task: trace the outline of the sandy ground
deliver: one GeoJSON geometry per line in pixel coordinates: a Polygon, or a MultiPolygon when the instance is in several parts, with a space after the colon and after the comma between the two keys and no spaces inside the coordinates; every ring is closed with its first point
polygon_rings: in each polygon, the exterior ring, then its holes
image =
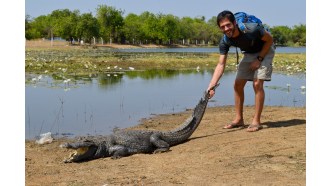
{"type": "MultiPolygon", "coordinates": [[[[222,129],[222,127],[233,119],[234,113],[234,107],[226,107],[208,108],[200,125],[187,142],[170,148],[171,151],[160,154],[138,154],[116,160],[105,158],[82,163],[74,163],[66,164],[61,161],[70,154],[70,150],[60,148],[59,145],[65,141],[71,141],[67,139],[57,139],[50,144],[38,145],[33,141],[25,141],[25,185],[180,185],[284,185],[306,185],[306,108],[270,107],[265,107],[263,114],[263,123],[264,129],[254,133],[246,132],[246,129],[222,129]]],[[[134,128],[143,128],[163,130],[173,129],[187,118],[191,111],[168,115],[161,115],[142,120],[140,125],[134,128]]],[[[245,107],[246,124],[250,123],[253,113],[253,107],[245,107]]]]}

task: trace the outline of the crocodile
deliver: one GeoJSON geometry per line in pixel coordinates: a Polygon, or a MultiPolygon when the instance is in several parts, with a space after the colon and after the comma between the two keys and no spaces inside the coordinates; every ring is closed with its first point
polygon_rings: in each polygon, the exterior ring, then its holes
{"type": "MultiPolygon", "coordinates": [[[[139,153],[160,153],[169,151],[170,147],[186,142],[200,124],[207,106],[209,98],[209,92],[205,90],[204,94],[195,107],[192,114],[188,119],[175,129],[166,131],[148,130],[133,130],[121,129],[114,131],[111,135],[97,136],[92,136],[84,137],[72,143],[63,143],[59,147],[76,150],[69,157],[64,160],[65,163],[89,161],[95,159],[109,157],[115,159],[139,153]]],[[[220,84],[216,84],[212,89],[214,90],[220,84]]]]}

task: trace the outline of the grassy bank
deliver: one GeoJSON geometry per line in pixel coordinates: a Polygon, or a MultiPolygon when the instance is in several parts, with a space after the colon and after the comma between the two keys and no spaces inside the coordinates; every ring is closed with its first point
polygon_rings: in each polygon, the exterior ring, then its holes
{"type": "MultiPolygon", "coordinates": [[[[179,70],[192,69],[209,70],[214,68],[218,62],[218,58],[219,54],[215,53],[130,53],[120,53],[110,50],[75,47],[67,47],[65,48],[26,48],[25,63],[25,70],[27,73],[44,74],[52,74],[56,73],[82,75],[100,73],[108,73],[121,71],[134,70],[163,69],[175,69],[179,70]]],[[[280,72],[293,73],[306,72],[306,54],[276,54],[274,61],[274,71],[280,72]]],[[[226,70],[229,71],[235,70],[236,66],[236,54],[229,54],[226,70]]]]}

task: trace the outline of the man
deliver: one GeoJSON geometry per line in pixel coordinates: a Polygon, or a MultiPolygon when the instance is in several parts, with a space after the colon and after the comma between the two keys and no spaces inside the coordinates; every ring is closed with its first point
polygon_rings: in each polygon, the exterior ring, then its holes
{"type": "Polygon", "coordinates": [[[266,31],[261,24],[255,23],[244,23],[248,30],[243,33],[238,27],[234,16],[232,12],[226,10],[218,14],[217,23],[221,31],[227,38],[223,37],[219,44],[220,52],[219,62],[216,67],[212,78],[207,89],[210,93],[210,99],[214,96],[215,92],[211,89],[220,79],[224,72],[228,53],[230,46],[234,46],[239,47],[244,54],[243,58],[238,65],[236,78],[234,84],[235,109],[236,115],[233,121],[223,128],[228,129],[240,127],[244,127],[243,109],[244,99],[244,88],[248,80],[249,81],[253,81],[253,86],[255,94],[255,112],[251,123],[247,129],[250,132],[254,132],[262,129],[261,120],[261,115],[263,108],[265,96],[264,87],[264,81],[270,81],[272,72],[272,63],[274,56],[274,52],[273,39],[269,32],[266,31]]]}

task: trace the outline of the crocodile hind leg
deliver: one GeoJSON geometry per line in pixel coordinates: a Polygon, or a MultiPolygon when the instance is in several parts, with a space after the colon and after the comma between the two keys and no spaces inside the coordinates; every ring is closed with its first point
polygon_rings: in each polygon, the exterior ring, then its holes
{"type": "Polygon", "coordinates": [[[154,134],[150,136],[150,141],[153,145],[157,147],[157,149],[152,153],[160,153],[164,152],[169,151],[170,145],[165,141],[161,139],[161,135],[159,134],[154,134]]]}

